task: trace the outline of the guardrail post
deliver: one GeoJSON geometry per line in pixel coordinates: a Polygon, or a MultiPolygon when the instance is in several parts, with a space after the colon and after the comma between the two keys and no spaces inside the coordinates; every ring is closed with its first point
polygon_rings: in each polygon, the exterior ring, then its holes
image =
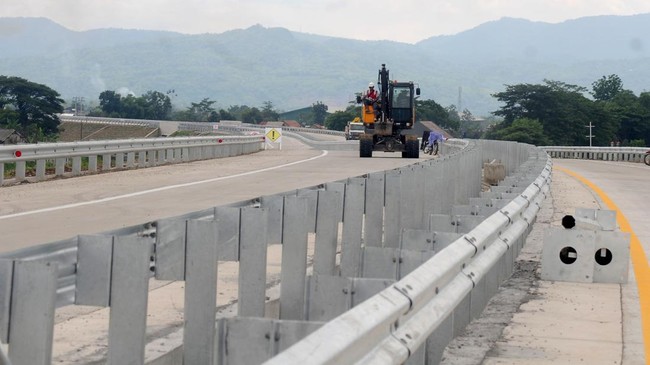
{"type": "Polygon", "coordinates": [[[281,243],[282,239],[283,209],[284,200],[282,195],[277,195],[262,196],[260,199],[260,207],[267,208],[269,221],[267,226],[268,230],[267,235],[267,244],[281,243]]]}
{"type": "Polygon", "coordinates": [[[9,335],[10,312],[11,304],[11,297],[13,277],[13,260],[4,259],[0,259],[0,342],[8,343],[9,335]]]}
{"type": "Polygon", "coordinates": [[[264,317],[265,311],[266,288],[267,244],[266,235],[268,231],[267,227],[268,221],[268,213],[266,209],[262,208],[256,208],[246,207],[241,209],[241,227],[247,227],[240,231],[240,252],[238,316],[264,317]]]}
{"type": "Polygon", "coordinates": [[[98,167],[97,160],[97,155],[90,155],[92,156],[88,156],[88,171],[91,172],[97,172],[97,165],[98,167]]]}
{"type": "Polygon", "coordinates": [[[150,257],[150,246],[145,238],[133,236],[114,236],[110,303],[108,365],[135,364],[144,364],[144,350],[146,342],[146,327],[150,257]]]}
{"type": "Polygon", "coordinates": [[[16,161],[15,166],[15,178],[17,181],[21,181],[25,180],[26,174],[26,162],[24,161],[16,161]]]}
{"type": "Polygon", "coordinates": [[[308,206],[306,198],[295,196],[286,196],[284,203],[284,211],[282,243],[282,259],[280,297],[280,319],[304,320],[307,262],[308,236],[306,220],[308,206]]]}
{"type": "Polygon", "coordinates": [[[218,259],[224,261],[239,261],[240,235],[240,209],[235,207],[227,207],[221,206],[219,207],[215,207],[214,216],[215,220],[218,222],[219,230],[219,247],[217,251],[218,259]]]}
{"type": "Polygon", "coordinates": [[[91,235],[78,236],[77,263],[77,269],[75,291],[75,304],[108,307],[110,303],[111,277],[113,246],[113,237],[99,235],[95,236],[91,235]]]}
{"type": "Polygon", "coordinates": [[[129,168],[133,168],[135,165],[135,152],[127,152],[126,157],[126,167],[129,168]]]}
{"type": "Polygon", "coordinates": [[[383,233],[384,229],[383,225],[384,213],[385,191],[385,176],[384,172],[373,173],[368,175],[366,182],[365,210],[364,233],[363,241],[366,247],[372,246],[379,247],[383,247],[383,233]]]}
{"type": "Polygon", "coordinates": [[[334,275],[336,268],[336,258],[339,218],[341,217],[342,205],[341,193],[337,191],[318,191],[318,204],[316,232],[313,267],[315,275],[334,275]]]}
{"type": "Polygon", "coordinates": [[[184,357],[183,364],[190,365],[212,364],[214,360],[216,300],[217,278],[217,245],[218,239],[217,222],[210,221],[188,220],[187,225],[187,232],[185,266],[185,296],[183,346],[184,357]]]}
{"type": "Polygon", "coordinates": [[[41,181],[45,179],[45,173],[46,161],[44,160],[37,160],[36,163],[36,177],[37,181],[41,181]]]}
{"type": "Polygon", "coordinates": [[[422,211],[421,197],[423,192],[423,187],[420,174],[417,174],[413,167],[408,167],[401,170],[399,187],[400,185],[399,200],[400,210],[398,224],[397,247],[399,247],[400,230],[406,228],[419,228],[419,224],[421,219],[417,212],[419,208],[422,211]]]}
{"type": "Polygon", "coordinates": [[[102,166],[101,170],[104,171],[109,171],[111,168],[112,163],[111,160],[111,155],[109,154],[103,154],[102,156],[101,154],[102,160],[102,166]]]}
{"type": "Polygon", "coordinates": [[[318,191],[309,189],[299,189],[296,194],[300,197],[304,197],[308,199],[307,218],[307,222],[308,232],[316,233],[316,216],[318,197],[318,191]]]}
{"type": "Polygon", "coordinates": [[[399,246],[401,206],[402,206],[401,200],[403,191],[402,186],[402,179],[399,171],[387,171],[385,178],[385,197],[384,212],[385,216],[384,221],[384,240],[383,247],[391,247],[395,248],[399,246]]]}
{"type": "Polygon", "coordinates": [[[140,168],[146,167],[146,151],[141,151],[137,152],[137,166],[140,168]]]}
{"type": "Polygon", "coordinates": [[[81,157],[77,156],[72,158],[72,172],[73,176],[77,176],[81,174],[81,157]]]}
{"type": "Polygon", "coordinates": [[[361,178],[351,178],[345,185],[345,193],[343,215],[343,223],[341,249],[341,276],[348,277],[356,277],[361,275],[361,243],[363,224],[363,212],[364,208],[366,180],[361,178]]]}
{"type": "Polygon", "coordinates": [[[57,284],[57,265],[49,262],[33,261],[15,261],[14,265],[9,333],[9,350],[8,355],[14,365],[47,365],[51,364],[54,318],[57,284]]]}

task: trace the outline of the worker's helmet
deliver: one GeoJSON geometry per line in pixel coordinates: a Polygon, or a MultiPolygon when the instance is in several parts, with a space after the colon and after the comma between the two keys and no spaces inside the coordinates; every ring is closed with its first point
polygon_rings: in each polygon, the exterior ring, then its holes
{"type": "Polygon", "coordinates": [[[368,86],[370,88],[374,88],[374,83],[372,82],[370,82],[368,86]]]}

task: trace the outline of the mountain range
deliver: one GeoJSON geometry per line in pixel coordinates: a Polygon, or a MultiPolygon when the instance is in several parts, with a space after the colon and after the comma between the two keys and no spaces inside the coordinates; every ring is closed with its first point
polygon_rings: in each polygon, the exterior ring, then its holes
{"type": "Polygon", "coordinates": [[[386,64],[392,79],[414,81],[420,85],[423,99],[432,99],[444,106],[453,104],[483,117],[501,106],[490,94],[505,90],[505,85],[524,83],[542,83],[544,79],[560,81],[590,88],[592,83],[605,75],[616,74],[622,79],[625,88],[638,93],[650,89],[650,13],[630,16],[608,16],[586,17],[554,24],[509,18],[488,22],[458,34],[431,37],[414,44],[386,41],[364,41],[293,32],[283,28],[269,28],[258,25],[217,34],[189,35],[171,32],[116,29],[103,29],[78,32],[67,29],[45,18],[0,18],[0,75],[17,76],[46,85],[58,91],[67,102],[74,97],[84,97],[87,103],[98,104],[98,94],[105,90],[141,95],[150,90],[169,92],[173,105],[182,107],[209,97],[220,108],[236,105],[262,106],[265,101],[271,101],[278,110],[285,111],[309,106],[318,101],[325,103],[332,110],[344,108],[357,92],[363,91],[369,81],[375,81],[381,64],[386,64]]]}

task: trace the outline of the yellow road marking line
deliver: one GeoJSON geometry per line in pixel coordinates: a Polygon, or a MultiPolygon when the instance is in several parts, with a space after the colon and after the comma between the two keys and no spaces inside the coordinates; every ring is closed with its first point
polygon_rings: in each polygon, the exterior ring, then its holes
{"type": "Polygon", "coordinates": [[[650,365],[650,267],[642,246],[639,240],[628,221],[612,200],[608,196],[604,191],[587,179],[572,171],[564,168],[554,166],[553,168],[575,178],[583,183],[599,195],[608,208],[617,212],[617,219],[622,232],[626,232],[630,234],[631,240],[630,252],[637,284],[639,296],[645,356],[647,365],[650,365]]]}

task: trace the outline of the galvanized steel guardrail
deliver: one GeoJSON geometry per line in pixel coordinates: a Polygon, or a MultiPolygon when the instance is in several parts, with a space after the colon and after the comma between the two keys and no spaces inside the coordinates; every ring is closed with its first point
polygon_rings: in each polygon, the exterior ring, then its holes
{"type": "MultiPolygon", "coordinates": [[[[501,282],[511,274],[513,264],[535,219],[537,213],[549,190],[551,163],[540,156],[539,162],[545,162],[545,166],[537,178],[510,202],[399,281],[362,303],[339,316],[280,354],[264,363],[268,365],[281,364],[436,364],[446,344],[463,329],[470,320],[478,316],[491,296],[496,293],[501,282]]],[[[540,173],[538,165],[532,168],[533,174],[540,173]]]]}
{"type": "Polygon", "coordinates": [[[650,147],[599,147],[553,146],[542,146],[541,149],[545,151],[553,158],[578,159],[600,160],[607,161],[625,161],[630,162],[643,163],[644,156],[650,147]]]}
{"type": "Polygon", "coordinates": [[[28,179],[27,167],[30,163],[34,169],[32,180],[41,181],[49,178],[67,175],[76,176],[86,173],[119,169],[148,167],[172,163],[186,162],[195,160],[226,157],[257,152],[263,148],[263,138],[259,136],[208,136],[200,137],[149,138],[137,139],[92,141],[86,141],[63,143],[43,143],[0,146],[0,186],[4,183],[5,164],[15,165],[15,175],[12,181],[19,182],[28,179]]]}
{"type": "Polygon", "coordinates": [[[448,341],[478,314],[509,273],[551,180],[549,156],[532,146],[496,141],[449,141],[447,155],[406,167],[261,198],[95,235],[77,237],[0,256],[0,340],[9,344],[9,356],[15,364],[50,364],[54,308],[75,303],[110,306],[109,363],[143,362],[148,277],[186,281],[185,344],[181,349],[186,363],[249,363],[290,364],[381,363],[435,363],[448,341]],[[217,244],[220,259],[240,261],[240,281],[239,316],[256,317],[232,322],[220,318],[217,334],[211,324],[215,318],[213,290],[217,285],[209,272],[217,244]],[[266,256],[264,243],[281,243],[292,250],[283,250],[282,283],[280,298],[280,318],[271,322],[264,317],[266,278],[264,271],[266,256]],[[487,193],[481,193],[481,163],[498,159],[512,175],[487,193]],[[308,278],[299,254],[306,251],[306,232],[315,232],[314,274],[308,278]],[[337,225],[343,221],[340,268],[335,266],[337,225]],[[278,327],[276,335],[260,333],[260,325],[278,327]],[[332,297],[347,303],[327,306],[332,297]],[[329,284],[338,291],[338,297],[326,290],[329,284]],[[292,289],[303,287],[312,297],[292,289]],[[446,247],[438,246],[445,236],[448,241],[446,247]],[[347,280],[353,280],[353,289],[347,289],[347,280]],[[198,266],[187,267],[190,262],[203,262],[198,266]],[[364,295],[370,299],[358,304],[364,295]]]}

